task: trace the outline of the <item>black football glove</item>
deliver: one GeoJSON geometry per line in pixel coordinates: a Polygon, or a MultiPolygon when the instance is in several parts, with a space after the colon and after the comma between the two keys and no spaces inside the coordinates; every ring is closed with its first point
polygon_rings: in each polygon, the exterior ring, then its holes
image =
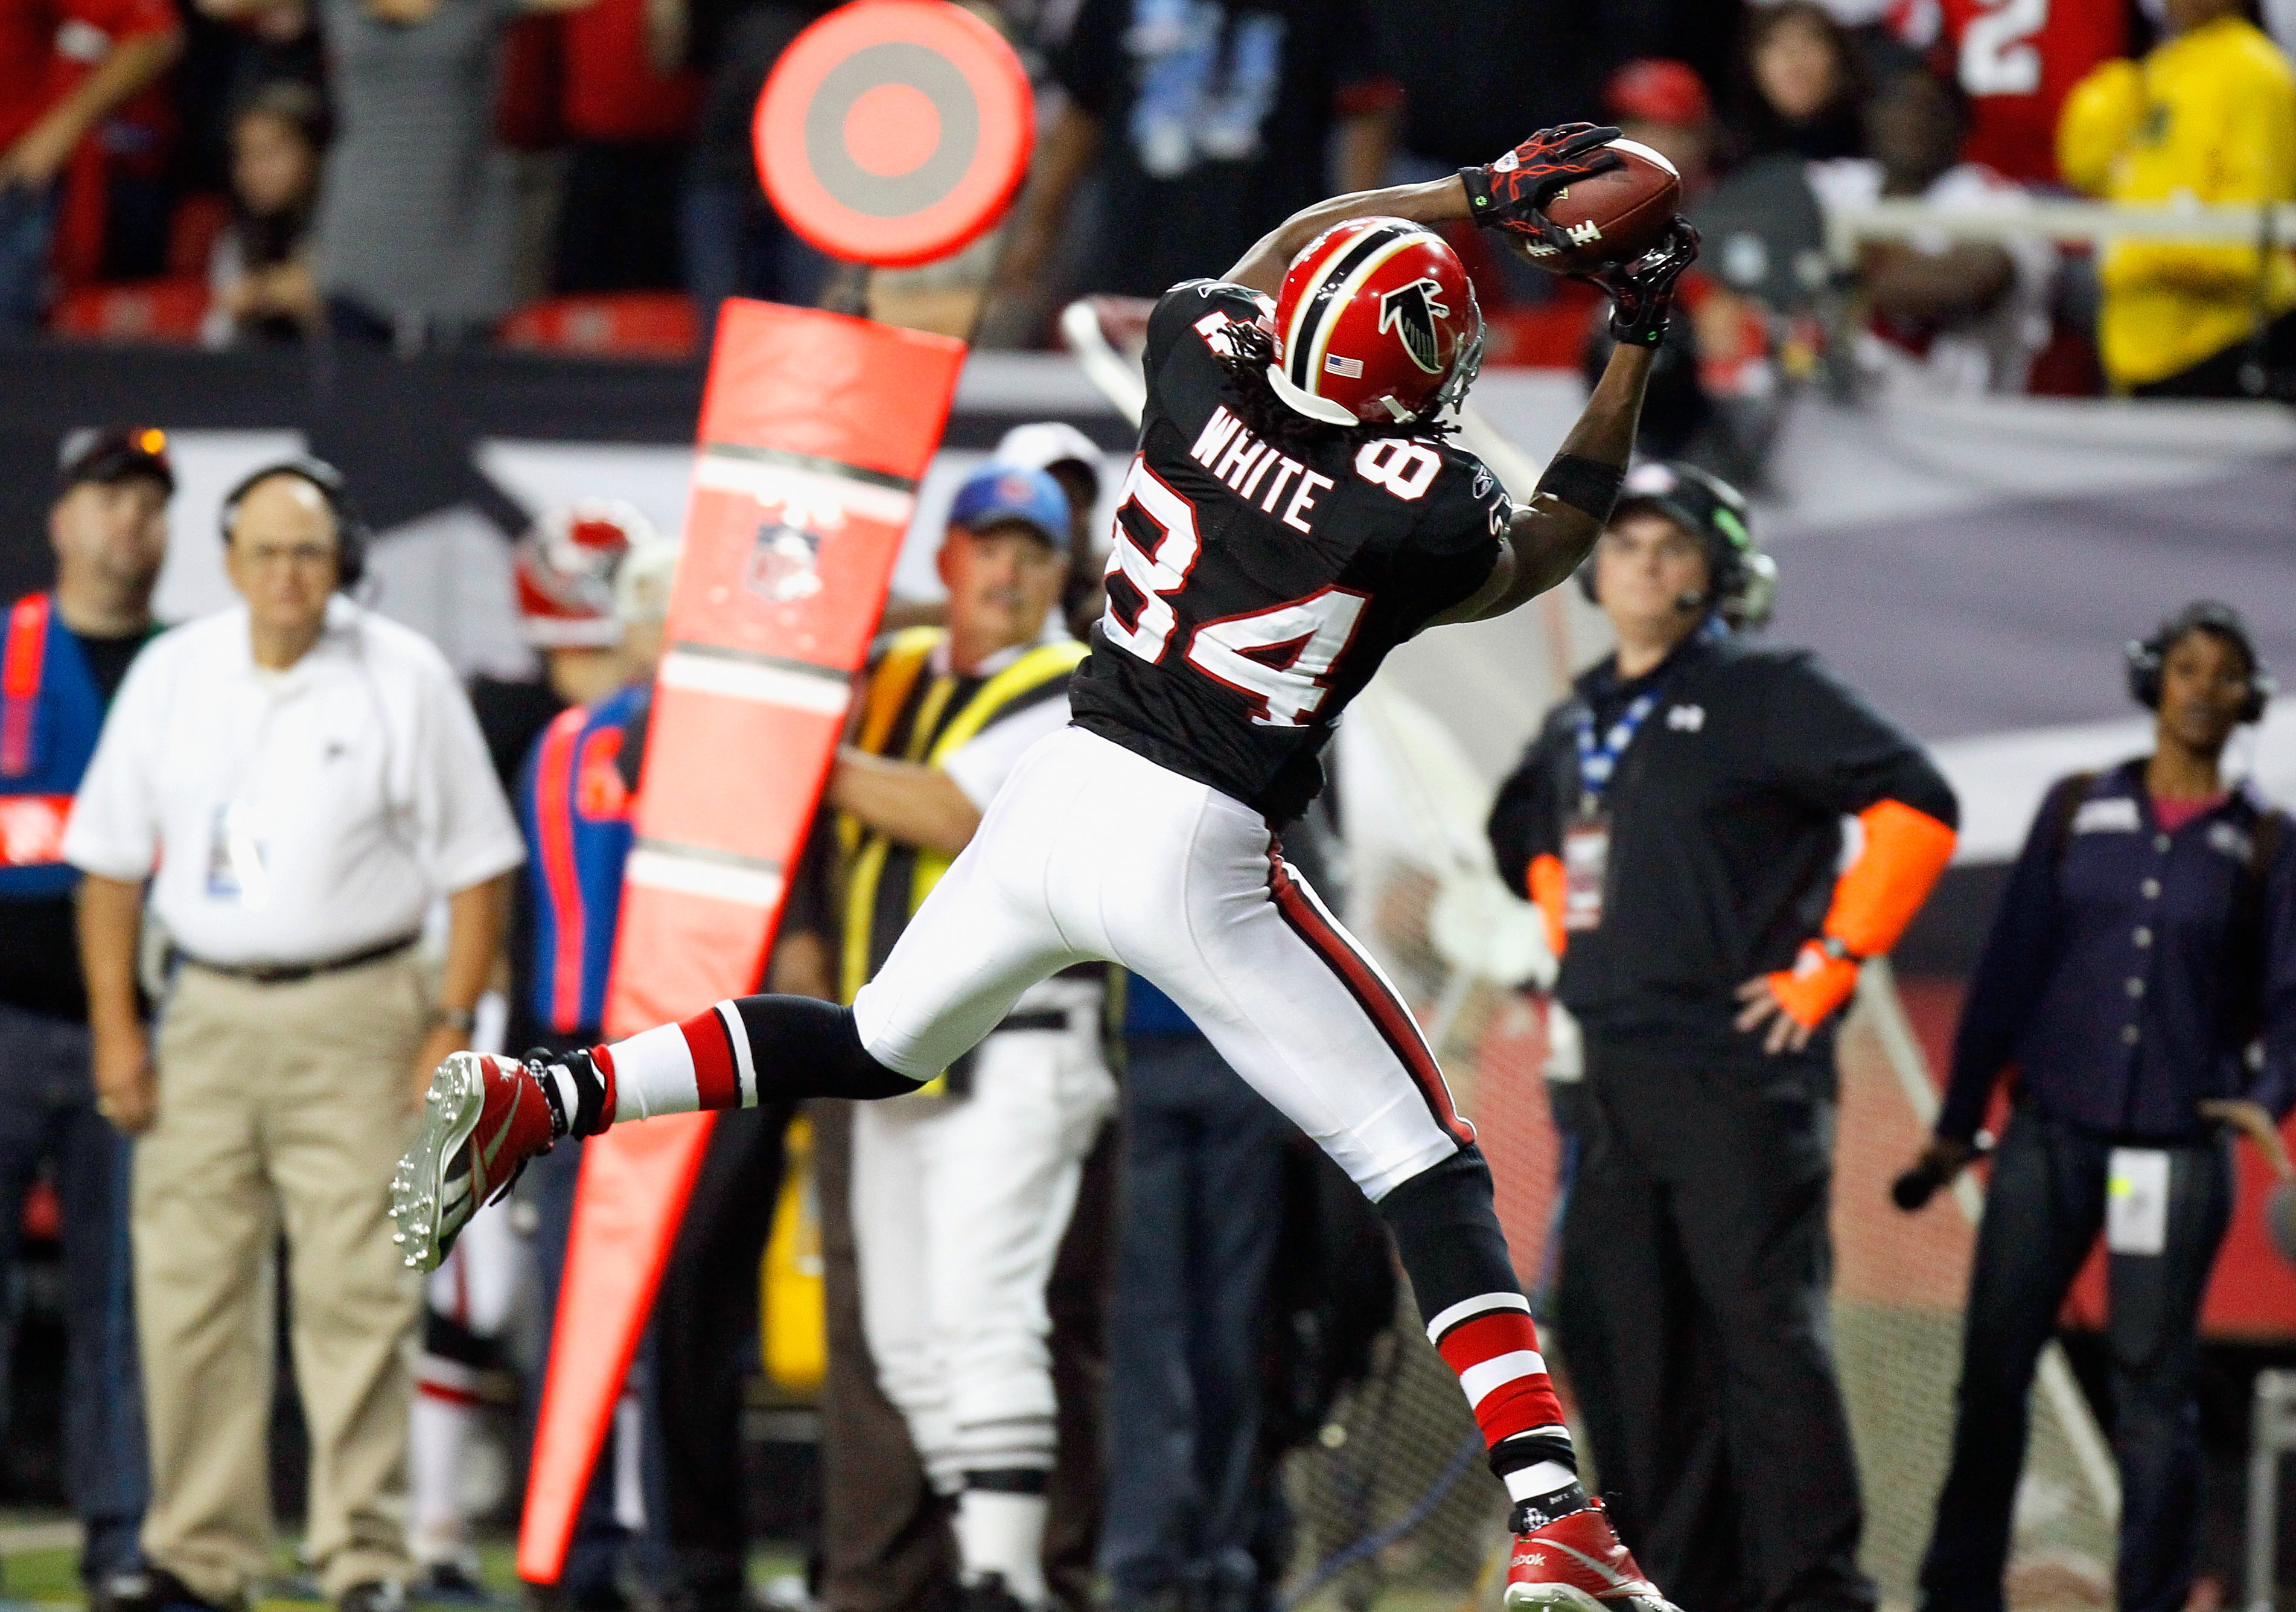
{"type": "Polygon", "coordinates": [[[1617,342],[1654,348],[1664,340],[1677,280],[1696,258],[1701,236],[1687,219],[1677,215],[1660,244],[1630,264],[1614,265],[1584,277],[1601,286],[1612,299],[1613,309],[1608,328],[1617,342]]]}
{"type": "Polygon", "coordinates": [[[1460,169],[1474,223],[1533,239],[1561,252],[1573,246],[1566,234],[1545,218],[1543,210],[1570,184],[1623,167],[1625,159],[1606,148],[1622,132],[1617,127],[1580,122],[1540,130],[1489,165],[1460,169]]]}

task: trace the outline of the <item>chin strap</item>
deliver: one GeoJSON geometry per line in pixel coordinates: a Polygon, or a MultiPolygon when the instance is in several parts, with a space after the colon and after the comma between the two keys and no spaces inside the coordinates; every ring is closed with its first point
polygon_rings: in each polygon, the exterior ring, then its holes
{"type": "Polygon", "coordinates": [[[1804,943],[1792,968],[1768,975],[1773,992],[1790,1017],[1812,1029],[1850,999],[1865,958],[1887,953],[1911,922],[1950,859],[1958,837],[1955,830],[1936,818],[1895,800],[1883,800],[1857,816],[1865,838],[1858,856],[1839,878],[1820,938],[1804,943]]]}

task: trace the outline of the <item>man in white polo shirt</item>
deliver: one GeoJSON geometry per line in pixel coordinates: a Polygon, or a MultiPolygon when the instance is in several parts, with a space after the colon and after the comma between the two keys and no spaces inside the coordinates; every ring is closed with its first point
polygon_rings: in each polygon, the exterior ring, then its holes
{"type": "Polygon", "coordinates": [[[272,1260],[281,1233],[288,1243],[297,1377],[312,1445],[308,1553],[343,1612],[392,1612],[409,1569],[404,1524],[410,1337],[421,1297],[390,1241],[386,1188],[433,1063],[465,1041],[496,947],[507,875],[524,852],[465,699],[446,661],[421,637],[336,596],[359,572],[363,533],[331,467],[300,460],[253,475],[226,502],[226,567],[245,604],[164,634],[136,662],[111,711],[66,830],[65,857],[86,873],[80,917],[100,1108],[137,1139],[131,1218],[153,1485],[142,1541],[152,1569],[135,1604],[239,1606],[270,1563],[266,1427],[272,1389],[272,1260]],[[172,961],[152,1045],[138,1016],[136,961],[146,880],[172,961]],[[414,953],[426,911],[443,894],[452,914],[446,964],[434,986],[414,953]]]}

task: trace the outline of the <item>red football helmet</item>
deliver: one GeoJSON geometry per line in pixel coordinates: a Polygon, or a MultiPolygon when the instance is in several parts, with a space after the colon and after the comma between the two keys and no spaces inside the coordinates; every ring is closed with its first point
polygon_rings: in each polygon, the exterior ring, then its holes
{"type": "Polygon", "coordinates": [[[609,647],[620,642],[623,628],[615,610],[615,574],[631,549],[660,541],[649,520],[633,506],[619,500],[593,498],[550,510],[519,542],[512,555],[519,610],[528,643],[540,649],[609,647]]]}
{"type": "Polygon", "coordinates": [[[1440,235],[1400,218],[1374,217],[1343,222],[1325,231],[1294,258],[1280,289],[1275,320],[1275,359],[1267,373],[1279,399],[1301,414],[1331,424],[1389,424],[1430,416],[1456,401],[1475,376],[1483,351],[1483,325],[1468,276],[1457,256],[1440,235]]]}

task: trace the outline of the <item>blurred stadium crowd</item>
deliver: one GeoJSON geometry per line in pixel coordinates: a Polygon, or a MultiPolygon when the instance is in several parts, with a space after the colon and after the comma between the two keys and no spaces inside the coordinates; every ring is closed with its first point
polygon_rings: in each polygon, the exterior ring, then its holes
{"type": "MultiPolygon", "coordinates": [[[[1078,292],[1144,294],[1236,256],[1262,230],[1316,195],[1482,161],[1531,126],[1605,116],[1674,159],[1712,247],[1692,302],[1660,428],[1746,455],[1782,378],[1906,368],[1949,391],[2228,394],[2270,390],[2287,366],[2296,272],[2246,246],[2121,243],[2099,254],[2037,234],[1867,240],[1848,262],[1824,254],[1824,217],[1894,198],[1984,213],[2070,195],[2131,205],[2296,200],[2296,97],[2271,18],[2240,0],[2109,0],[2001,9],[1964,0],[1522,4],[1515,0],[1290,0],[1264,7],[1212,0],[983,0],[1038,78],[1043,136],[1029,193],[1006,238],[877,288],[914,322],[972,321],[960,288],[991,292],[983,333],[995,344],[1044,343],[1055,307],[1078,292]]],[[[858,298],[759,201],[749,112],[779,52],[823,6],[718,0],[546,0],[498,8],[447,0],[9,0],[0,86],[0,315],[7,329],[254,344],[333,336],[410,350],[495,340],[660,354],[690,350],[723,296],[858,298]]],[[[1501,364],[1576,360],[1595,300],[1476,251],[1472,261],[1501,364]]]]}

